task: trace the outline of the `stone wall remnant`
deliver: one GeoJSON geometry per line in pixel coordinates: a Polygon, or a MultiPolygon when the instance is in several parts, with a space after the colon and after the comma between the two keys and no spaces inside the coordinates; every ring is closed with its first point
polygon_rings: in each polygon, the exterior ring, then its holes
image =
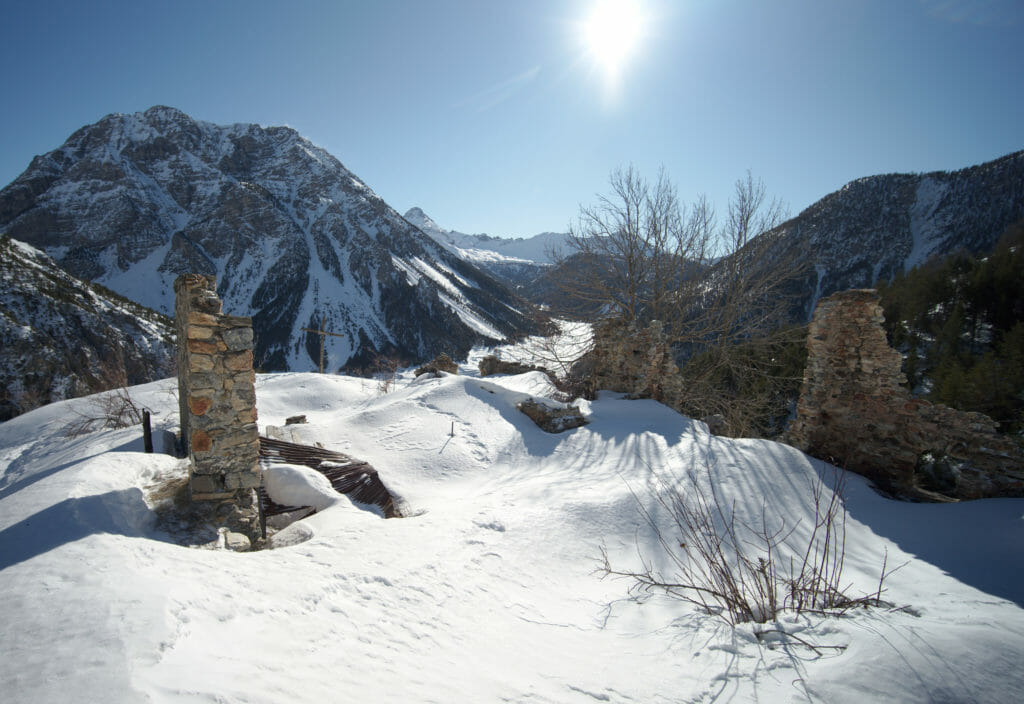
{"type": "Polygon", "coordinates": [[[626,324],[618,320],[610,320],[601,323],[594,333],[594,347],[590,355],[590,375],[592,388],[628,393],[633,398],[651,398],[678,410],[683,382],[673,358],[671,347],[660,320],[651,321],[645,328],[626,324]]]}
{"type": "Polygon", "coordinates": [[[807,343],[809,355],[795,417],[787,434],[787,441],[807,453],[869,477],[884,489],[904,496],[963,499],[999,496],[1024,496],[1024,454],[1014,441],[997,433],[995,422],[983,414],[956,410],[915,397],[905,388],[901,354],[889,345],[882,324],[884,319],[877,292],[869,288],[839,292],[819,302],[809,329],[807,343]]]}
{"type": "Polygon", "coordinates": [[[439,377],[441,372],[452,374],[458,374],[458,365],[452,360],[450,356],[444,353],[440,353],[437,357],[416,369],[415,376],[429,373],[439,377]]]}
{"type": "Polygon", "coordinates": [[[514,361],[503,360],[492,354],[486,356],[479,362],[478,367],[481,378],[498,374],[518,375],[534,371],[540,371],[555,381],[555,374],[546,368],[514,361]]]}
{"type": "Polygon", "coordinates": [[[190,461],[189,487],[191,500],[217,502],[214,511],[218,520],[231,530],[255,539],[260,532],[259,509],[254,490],[260,485],[259,446],[253,364],[253,334],[251,318],[223,314],[221,300],[216,296],[216,277],[197,274],[183,274],[175,280],[179,401],[182,446],[190,461]]]}

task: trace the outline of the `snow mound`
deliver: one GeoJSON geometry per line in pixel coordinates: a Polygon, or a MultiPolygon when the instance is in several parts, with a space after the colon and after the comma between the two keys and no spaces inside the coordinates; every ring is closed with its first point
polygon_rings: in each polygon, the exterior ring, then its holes
{"type": "Polygon", "coordinates": [[[335,491],[327,477],[313,469],[300,465],[282,463],[270,465],[263,470],[263,482],[268,494],[273,501],[284,506],[311,507],[318,511],[322,511],[339,503],[345,497],[335,491]]]}

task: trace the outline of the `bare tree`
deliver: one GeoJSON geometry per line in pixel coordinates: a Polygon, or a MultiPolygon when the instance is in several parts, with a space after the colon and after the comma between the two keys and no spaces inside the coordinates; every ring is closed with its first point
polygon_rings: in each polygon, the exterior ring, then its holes
{"type": "Polygon", "coordinates": [[[562,293],[582,309],[630,322],[663,317],[674,304],[675,292],[688,262],[702,262],[708,257],[714,216],[706,201],[700,200],[687,219],[686,207],[680,204],[675,189],[663,169],[652,184],[631,168],[613,171],[610,178],[611,194],[598,197],[596,205],[581,208],[578,218],[570,227],[570,253],[559,258],[559,282],[562,293]]]}
{"type": "Polygon", "coordinates": [[[737,181],[723,226],[718,227],[713,207],[702,196],[686,207],[663,169],[652,184],[631,168],[611,173],[609,195],[599,197],[595,205],[582,208],[570,231],[571,254],[560,259],[560,281],[564,298],[602,320],[616,321],[615,331],[634,329],[658,319],[678,362],[688,366],[686,383],[677,404],[690,415],[724,414],[733,433],[750,431],[750,424],[740,419],[761,413],[772,392],[744,404],[735,395],[723,394],[721,384],[751,387],[751,374],[768,374],[776,356],[771,348],[752,354],[751,344],[778,344],[781,340],[768,335],[784,321],[786,284],[798,275],[800,261],[771,262],[771,232],[787,215],[779,200],[768,200],[764,184],[749,173],[737,181]]]}

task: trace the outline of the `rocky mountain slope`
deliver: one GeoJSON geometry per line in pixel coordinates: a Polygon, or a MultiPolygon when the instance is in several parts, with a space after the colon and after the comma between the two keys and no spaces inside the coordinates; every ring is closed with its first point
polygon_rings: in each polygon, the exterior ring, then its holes
{"type": "Polygon", "coordinates": [[[918,265],[933,256],[964,250],[974,253],[991,251],[1002,234],[1013,224],[1024,220],[1024,150],[987,163],[951,172],[879,175],[858,179],[817,202],[792,219],[755,239],[748,249],[753,267],[802,267],[801,279],[792,286],[794,317],[809,320],[818,299],[838,291],[872,286],[918,265]]]}
{"type": "Polygon", "coordinates": [[[67,274],[52,259],[29,245],[4,237],[0,239],[0,375],[0,422],[45,403],[125,385],[132,385],[165,377],[174,373],[173,320],[93,284],[89,284],[67,274]]]}
{"type": "Polygon", "coordinates": [[[174,277],[185,272],[214,274],[227,312],[254,317],[256,364],[264,369],[315,370],[319,355],[319,336],[302,332],[302,327],[324,327],[346,337],[327,339],[329,368],[363,366],[381,352],[411,360],[428,358],[442,351],[460,357],[475,343],[539,331],[519,299],[489,275],[456,256],[405,220],[332,156],[288,128],[240,124],[221,126],[195,120],[174,108],[154,107],[142,113],[110,115],[76,132],[58,149],[34,159],[27,171],[0,192],[0,231],[45,251],[73,275],[97,282],[162,313],[172,311],[174,277]]]}

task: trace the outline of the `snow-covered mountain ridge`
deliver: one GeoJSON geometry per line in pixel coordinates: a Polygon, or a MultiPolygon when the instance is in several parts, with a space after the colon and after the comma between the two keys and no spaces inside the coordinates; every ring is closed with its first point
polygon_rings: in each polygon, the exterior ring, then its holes
{"type": "Polygon", "coordinates": [[[962,249],[974,253],[990,251],[1010,225],[1024,220],[1024,150],[986,163],[950,172],[878,175],[857,179],[816,202],[794,218],[760,236],[770,243],[754,242],[751,249],[765,254],[753,265],[763,267],[804,265],[805,274],[793,291],[797,316],[807,320],[820,298],[841,290],[869,287],[925,262],[929,257],[949,254],[962,249]]]}
{"type": "Polygon", "coordinates": [[[413,207],[404,214],[405,219],[458,256],[487,270],[499,277],[514,283],[522,283],[535,277],[553,263],[553,257],[569,255],[571,249],[567,233],[546,232],[529,237],[505,238],[491,236],[484,234],[467,234],[442,228],[419,207],[413,207]]]}
{"type": "Polygon", "coordinates": [[[165,313],[172,309],[174,277],[185,272],[215,274],[226,311],[254,317],[256,364],[265,369],[314,369],[318,360],[319,338],[300,330],[321,324],[345,338],[330,338],[327,348],[330,367],[367,365],[377,353],[392,353],[409,360],[427,358],[443,351],[462,357],[474,343],[536,331],[536,323],[522,312],[521,301],[488,274],[457,257],[412,226],[332,156],[288,128],[239,124],[223,126],[195,120],[174,108],[154,107],[142,113],[110,115],[77,131],[58,149],[34,159],[27,171],[0,192],[0,231],[42,249],[75,276],[99,282],[131,299],[165,313]]]}

